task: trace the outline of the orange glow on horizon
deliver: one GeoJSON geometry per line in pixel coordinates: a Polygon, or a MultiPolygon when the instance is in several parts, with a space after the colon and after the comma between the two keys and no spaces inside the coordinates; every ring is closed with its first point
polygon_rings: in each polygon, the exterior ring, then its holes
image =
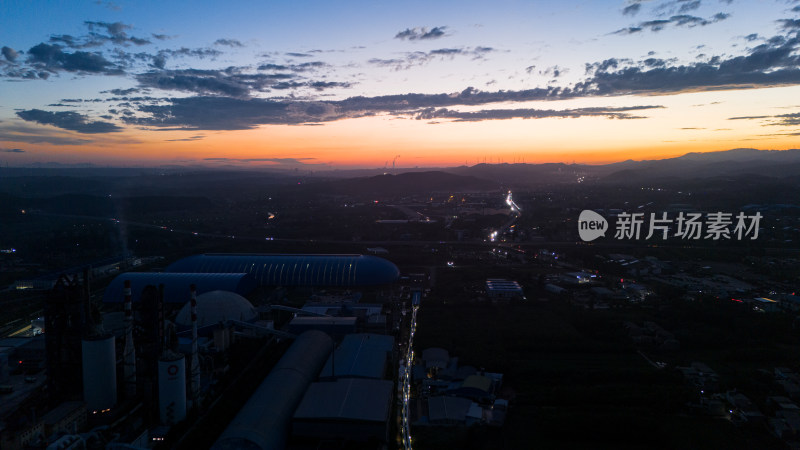
{"type": "MultiPolygon", "coordinates": [[[[91,136],[91,142],[81,146],[40,144],[36,150],[20,155],[5,153],[4,159],[12,164],[19,160],[121,166],[199,165],[214,167],[232,166],[306,168],[310,169],[391,167],[393,160],[397,168],[462,166],[483,163],[565,163],[604,164],[628,160],[650,160],[676,157],[692,152],[722,151],[736,148],[749,147],[767,150],[782,150],[799,147],[791,134],[767,134],[763,124],[740,121],[733,123],[725,119],[686,115],[668,108],[647,110],[645,117],[638,119],[611,119],[599,117],[490,120],[475,122],[443,121],[436,123],[408,118],[381,116],[341,120],[312,126],[296,125],[264,125],[252,129],[228,131],[161,131],[130,129],[117,133],[91,136]]],[[[65,137],[85,139],[85,135],[63,131],[65,137]]],[[[662,103],[677,102],[679,97],[669,97],[662,103]]],[[[681,103],[691,103],[698,98],[680,99],[681,103]]]]}

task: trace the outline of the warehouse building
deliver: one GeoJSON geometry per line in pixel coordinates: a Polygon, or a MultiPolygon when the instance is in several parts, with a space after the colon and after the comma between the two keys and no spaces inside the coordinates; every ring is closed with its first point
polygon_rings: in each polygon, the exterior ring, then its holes
{"type": "Polygon", "coordinates": [[[324,255],[302,254],[202,254],[181,259],[167,267],[166,272],[193,273],[249,273],[255,278],[259,286],[327,286],[338,287],[389,285],[399,277],[399,269],[393,263],[383,258],[367,255],[324,255]]]}
{"type": "Polygon", "coordinates": [[[525,299],[522,287],[521,287],[518,282],[502,279],[486,279],[486,291],[489,298],[494,301],[500,300],[525,299]]]}
{"type": "Polygon", "coordinates": [[[394,346],[394,338],[388,335],[368,334],[351,334],[346,336],[327,361],[320,374],[320,379],[357,378],[383,379],[386,374],[387,362],[394,346]]]}
{"type": "Polygon", "coordinates": [[[284,449],[288,429],[295,411],[309,386],[323,365],[333,343],[327,335],[318,331],[309,331],[299,336],[278,362],[211,448],[216,450],[239,449],[284,449]]]}
{"type": "Polygon", "coordinates": [[[297,438],[332,439],[347,441],[366,441],[375,440],[388,443],[389,421],[392,401],[393,381],[384,380],[348,378],[334,381],[312,383],[295,412],[292,423],[292,435],[297,438]]]}
{"type": "Polygon", "coordinates": [[[289,324],[288,331],[293,334],[297,335],[310,330],[314,330],[323,331],[335,339],[340,338],[348,334],[355,333],[357,326],[357,317],[321,317],[299,316],[292,319],[289,324]]]}

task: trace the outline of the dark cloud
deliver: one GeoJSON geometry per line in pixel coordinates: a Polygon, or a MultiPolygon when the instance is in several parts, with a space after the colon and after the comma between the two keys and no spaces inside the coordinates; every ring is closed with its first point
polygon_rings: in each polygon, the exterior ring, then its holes
{"type": "Polygon", "coordinates": [[[413,52],[409,53],[406,53],[403,58],[395,58],[387,59],[373,58],[367,61],[370,64],[382,67],[389,67],[395,70],[407,70],[413,67],[423,65],[430,61],[431,58],[429,54],[425,52],[413,52]]]}
{"type": "Polygon", "coordinates": [[[223,54],[219,50],[208,48],[195,48],[193,49],[182,47],[177,49],[162,50],[158,52],[158,55],[173,57],[192,57],[201,59],[208,58],[215,58],[223,54]]]}
{"type": "Polygon", "coordinates": [[[764,126],[787,126],[794,127],[800,125],[800,113],[790,113],[786,114],[769,116],[745,116],[728,118],[728,120],[761,120],[764,126]]]}
{"type": "Polygon", "coordinates": [[[111,23],[105,22],[85,21],[84,24],[87,25],[90,31],[90,35],[94,40],[105,41],[109,41],[117,45],[126,45],[130,44],[139,45],[144,45],[152,43],[149,40],[130,36],[125,32],[133,26],[118,22],[111,23]],[[106,35],[98,33],[97,30],[105,30],[106,35]]]}
{"type": "Polygon", "coordinates": [[[26,151],[22,149],[16,148],[12,148],[8,149],[4,148],[0,148],[0,151],[6,153],[25,153],[26,151]]]}
{"type": "Polygon", "coordinates": [[[318,81],[314,82],[311,82],[306,85],[314,89],[319,91],[330,88],[347,88],[351,87],[351,83],[341,82],[335,82],[318,81]]]}
{"type": "Polygon", "coordinates": [[[450,48],[444,48],[442,49],[438,49],[432,50],[428,53],[431,55],[450,56],[458,54],[460,54],[464,51],[460,49],[450,48]]]}
{"type": "Polygon", "coordinates": [[[623,14],[624,15],[635,15],[640,11],[641,7],[641,3],[633,3],[623,8],[622,12],[623,14]]]}
{"type": "Polygon", "coordinates": [[[64,52],[61,46],[42,43],[31,48],[27,53],[27,61],[31,66],[31,70],[35,70],[41,79],[47,77],[41,77],[41,72],[46,72],[55,73],[60,71],[94,73],[103,73],[113,75],[123,74],[122,70],[109,61],[101,53],[93,53],[81,51],[76,51],[72,53],[64,52]]]}
{"type": "Polygon", "coordinates": [[[103,91],[100,93],[110,93],[114,95],[125,96],[139,91],[139,89],[137,88],[130,88],[128,89],[114,89],[107,91],[103,91]]]}
{"type": "Polygon", "coordinates": [[[311,70],[320,69],[328,66],[328,64],[321,61],[311,61],[313,62],[308,62],[296,65],[290,66],[290,70],[297,72],[303,72],[311,70]]]}
{"type": "MultiPolygon", "coordinates": [[[[282,73],[272,74],[254,74],[242,73],[241,68],[231,67],[224,70],[204,70],[192,69],[168,71],[149,71],[135,76],[141,87],[147,87],[188,92],[204,95],[219,95],[233,97],[245,97],[255,92],[265,92],[271,89],[286,89],[305,86],[319,88],[308,82],[290,81],[295,75],[282,73]]],[[[344,86],[344,82],[338,85],[344,86]]]]}
{"type": "Polygon", "coordinates": [[[784,19],[778,21],[783,29],[789,31],[793,31],[800,30],[800,19],[784,19]]]}
{"type": "Polygon", "coordinates": [[[414,115],[424,108],[440,108],[459,105],[480,105],[489,103],[555,99],[569,97],[571,91],[551,87],[517,91],[483,92],[473,88],[468,88],[459,93],[439,94],[408,94],[372,97],[353,97],[338,101],[269,100],[252,98],[208,97],[174,98],[158,104],[138,105],[140,115],[123,118],[126,123],[134,125],[173,129],[189,129],[224,130],[247,129],[266,124],[300,124],[362,117],[385,113],[406,116],[414,115]]]}
{"type": "Polygon", "coordinates": [[[766,43],[753,48],[747,55],[723,59],[715,56],[708,61],[686,65],[649,68],[646,64],[642,63],[624,66],[621,60],[609,59],[601,63],[587,64],[587,73],[595,72],[592,77],[574,86],[572,94],[595,95],[614,95],[644,93],[668,93],[703,90],[743,88],[800,84],[800,57],[794,53],[800,42],[797,37],[790,39],[776,39],[771,42],[781,43],[777,45],[766,43]]]}
{"type": "MultiPolygon", "coordinates": [[[[671,20],[665,19],[660,19],[656,20],[647,21],[639,23],[641,28],[649,29],[651,31],[659,31],[671,23],[671,20]]],[[[696,18],[700,21],[702,19],[696,18]]]]}
{"type": "Polygon", "coordinates": [[[481,59],[487,54],[495,51],[492,47],[479,47],[470,48],[449,48],[435,49],[428,52],[411,52],[405,53],[403,58],[382,59],[374,58],[367,60],[369,64],[376,65],[382,67],[390,67],[396,70],[406,70],[416,66],[420,66],[428,63],[433,60],[437,59],[452,58],[456,56],[467,56],[476,59],[481,59]]]}
{"type": "Polygon", "coordinates": [[[194,141],[205,139],[205,135],[196,135],[187,138],[177,139],[169,139],[164,141],[171,142],[194,141]]]}
{"type": "Polygon", "coordinates": [[[156,54],[158,55],[153,55],[152,58],[151,66],[158,69],[164,69],[166,65],[166,57],[162,54],[156,54]]]}
{"type": "Polygon", "coordinates": [[[290,70],[290,66],[288,65],[284,65],[269,63],[264,63],[266,64],[259,65],[256,70],[266,70],[283,71],[290,70]]]}
{"type": "Polygon", "coordinates": [[[140,106],[138,111],[146,117],[130,116],[123,118],[126,123],[134,125],[173,129],[200,130],[231,130],[248,129],[265,124],[297,124],[309,121],[332,120],[331,118],[342,118],[343,116],[335,111],[333,106],[323,102],[311,102],[293,103],[260,99],[240,99],[224,97],[192,97],[188,98],[175,98],[169,104],[140,106]]]}
{"type": "Polygon", "coordinates": [[[299,58],[312,57],[313,55],[306,53],[289,52],[285,54],[287,55],[285,56],[295,57],[299,58]]]}
{"type": "Polygon", "coordinates": [[[760,36],[756,33],[751,33],[753,34],[748,34],[745,38],[746,41],[751,42],[757,40],[759,37],[760,36]]]}
{"type": "Polygon", "coordinates": [[[648,58],[642,61],[642,62],[645,66],[649,68],[658,67],[662,67],[666,66],[667,62],[665,60],[657,58],[648,58]]]}
{"type": "Polygon", "coordinates": [[[222,38],[224,39],[219,39],[214,42],[215,45],[219,45],[233,47],[244,47],[244,44],[243,44],[239,41],[235,39],[226,39],[222,38]]]}
{"type": "Polygon", "coordinates": [[[14,122],[0,123],[0,141],[15,142],[22,142],[32,144],[38,144],[45,143],[58,146],[67,145],[83,145],[93,142],[87,139],[77,138],[71,133],[66,133],[62,130],[45,128],[35,125],[31,125],[24,122],[14,122]]]}
{"type": "Polygon", "coordinates": [[[406,28],[407,29],[397,33],[395,36],[396,39],[409,40],[429,40],[441,38],[445,35],[446,26],[438,26],[429,30],[425,27],[406,28]]]}
{"type": "Polygon", "coordinates": [[[9,47],[5,46],[4,45],[0,51],[7,61],[14,62],[18,59],[19,53],[13,49],[9,47]]]}
{"type": "Polygon", "coordinates": [[[548,67],[543,70],[538,71],[539,75],[547,77],[557,78],[566,71],[555,64],[554,66],[548,67]]]}
{"type": "Polygon", "coordinates": [[[320,69],[330,66],[326,63],[321,61],[312,61],[299,64],[280,64],[268,63],[262,64],[257,67],[257,70],[270,71],[283,71],[302,72],[306,72],[320,69]]]}
{"type": "Polygon", "coordinates": [[[624,64],[630,63],[631,61],[627,59],[610,58],[603,61],[585,65],[586,75],[596,71],[599,72],[606,72],[610,69],[616,69],[620,66],[624,64]]]}
{"type": "Polygon", "coordinates": [[[164,69],[170,59],[177,58],[191,58],[204,59],[208,58],[213,60],[224,53],[220,51],[212,48],[192,48],[182,47],[177,49],[164,49],[154,53],[148,53],[144,52],[136,53],[127,53],[118,49],[114,50],[113,55],[120,63],[131,67],[137,63],[147,63],[151,68],[164,69]]]}
{"type": "Polygon", "coordinates": [[[701,4],[701,0],[689,0],[687,1],[685,0],[680,3],[679,13],[684,13],[688,12],[693,11],[699,8],[701,4]]]}
{"type": "Polygon", "coordinates": [[[565,118],[575,118],[591,116],[597,116],[615,119],[637,119],[645,117],[630,115],[627,111],[661,108],[661,106],[640,106],[625,108],[584,108],[564,110],[516,109],[506,109],[486,110],[466,112],[456,111],[444,108],[439,109],[428,108],[415,114],[415,119],[420,120],[449,119],[459,122],[469,122],[489,120],[522,119],[565,118]]]}
{"type": "Polygon", "coordinates": [[[294,89],[302,87],[306,85],[304,82],[290,81],[283,81],[270,86],[274,89],[281,90],[294,89]]]}
{"type": "Polygon", "coordinates": [[[53,35],[49,38],[49,42],[58,44],[62,44],[67,47],[74,48],[82,48],[102,46],[103,42],[91,40],[84,43],[79,42],[79,39],[70,35],[53,35]]]}
{"type": "Polygon", "coordinates": [[[180,71],[160,71],[143,73],[135,77],[142,87],[150,87],[165,90],[173,90],[189,92],[200,94],[213,94],[240,97],[249,95],[251,88],[245,84],[234,80],[219,71],[207,71],[192,69],[180,71]]]}
{"type": "Polygon", "coordinates": [[[653,32],[661,31],[669,26],[686,27],[690,28],[700,26],[705,26],[722,21],[730,17],[730,14],[722,13],[718,13],[708,19],[685,14],[672,15],[669,19],[659,19],[641,22],[638,25],[620,29],[610,34],[627,35],[637,33],[646,30],[653,32]]]}
{"type": "Polygon", "coordinates": [[[789,114],[778,115],[774,117],[778,120],[774,125],[789,126],[796,126],[800,125],[800,113],[793,113],[789,114]]]}
{"type": "Polygon", "coordinates": [[[398,58],[388,59],[372,58],[368,60],[369,64],[385,67],[393,67],[399,69],[403,67],[407,62],[405,59],[400,59],[398,58]]]}
{"type": "Polygon", "coordinates": [[[644,30],[643,29],[642,27],[626,27],[628,28],[623,28],[613,32],[613,33],[610,34],[626,35],[638,33],[644,30]]]}
{"type": "Polygon", "coordinates": [[[60,128],[88,134],[116,132],[123,130],[118,126],[110,122],[94,121],[90,121],[87,116],[81,114],[73,111],[52,112],[36,109],[17,111],[17,116],[27,121],[35,122],[46,125],[52,125],[60,128]]]}
{"type": "Polygon", "coordinates": [[[171,36],[164,34],[151,34],[152,37],[158,40],[166,40],[171,39],[171,36]]]}
{"type": "Polygon", "coordinates": [[[74,36],[66,34],[60,35],[52,35],[49,40],[52,43],[61,44],[68,48],[79,49],[102,46],[109,43],[113,45],[122,46],[128,46],[132,44],[139,46],[146,45],[152,43],[147,39],[127,35],[126,30],[131,29],[131,26],[120,22],[111,23],[107,22],[85,21],[84,24],[89,28],[89,33],[81,36],[74,36]]]}

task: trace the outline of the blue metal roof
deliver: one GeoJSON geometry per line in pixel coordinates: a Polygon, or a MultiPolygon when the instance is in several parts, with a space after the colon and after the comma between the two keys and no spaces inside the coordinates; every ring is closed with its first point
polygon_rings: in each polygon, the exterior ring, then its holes
{"type": "Polygon", "coordinates": [[[348,334],[334,352],[333,361],[329,357],[319,376],[323,378],[334,378],[345,377],[381,379],[385,374],[386,362],[393,349],[394,338],[388,335],[368,334],[348,334]]]}
{"type": "Polygon", "coordinates": [[[170,265],[165,271],[170,272],[225,273],[251,273],[260,286],[336,286],[340,287],[381,285],[393,283],[399,276],[399,269],[391,262],[382,258],[368,255],[326,255],[304,254],[203,254],[184,258],[170,265]]]}
{"type": "MultiPolygon", "coordinates": [[[[386,423],[389,418],[392,400],[393,382],[389,380],[359,379],[342,379],[342,380],[312,383],[297,408],[293,417],[295,421],[324,421],[328,420],[335,423],[342,422],[371,422],[386,423]]],[[[342,431],[346,435],[347,431],[342,431]]]]}
{"type": "Polygon", "coordinates": [[[142,292],[147,285],[164,285],[164,302],[169,303],[187,303],[190,298],[190,285],[195,283],[198,295],[211,291],[220,290],[233,292],[243,296],[248,294],[256,288],[257,284],[253,277],[245,273],[173,273],[151,272],[131,272],[118,275],[105,290],[103,298],[103,303],[120,303],[124,301],[124,280],[131,280],[132,302],[140,301],[142,292]]]}

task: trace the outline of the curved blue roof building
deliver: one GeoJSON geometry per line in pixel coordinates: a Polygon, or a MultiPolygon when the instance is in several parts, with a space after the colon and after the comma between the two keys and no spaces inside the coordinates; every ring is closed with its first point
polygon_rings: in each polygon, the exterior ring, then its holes
{"type": "Polygon", "coordinates": [[[118,275],[105,290],[103,298],[103,303],[120,303],[124,301],[124,280],[131,280],[131,290],[132,302],[140,301],[142,292],[147,285],[157,286],[164,284],[164,303],[187,303],[190,298],[190,285],[195,283],[198,295],[216,290],[229,291],[244,296],[253,291],[257,286],[256,280],[250,275],[246,273],[178,273],[148,272],[130,272],[118,275]]]}
{"type": "Polygon", "coordinates": [[[389,284],[395,281],[399,276],[399,269],[391,262],[382,258],[368,255],[328,255],[306,254],[203,254],[184,258],[168,266],[166,272],[227,273],[250,273],[260,286],[321,286],[340,287],[371,286],[389,284]]]}

